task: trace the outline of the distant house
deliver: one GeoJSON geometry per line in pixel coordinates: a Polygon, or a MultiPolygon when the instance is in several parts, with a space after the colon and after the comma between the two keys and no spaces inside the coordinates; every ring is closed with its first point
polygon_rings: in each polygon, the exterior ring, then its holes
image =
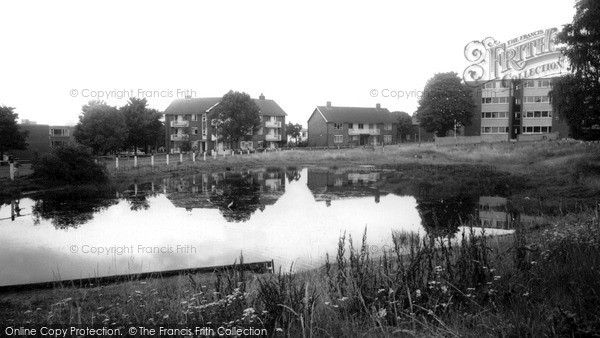
{"type": "MultiPolygon", "coordinates": [[[[297,140],[298,143],[306,141],[308,138],[308,131],[306,128],[302,128],[298,137],[297,140]]],[[[287,135],[288,139],[288,143],[292,142],[293,141],[295,142],[296,140],[289,134],[287,135]]]]}
{"type": "MultiPolygon", "coordinates": [[[[166,145],[167,153],[180,153],[184,142],[190,141],[193,150],[201,152],[222,151],[228,147],[218,141],[215,125],[216,120],[211,112],[220,102],[221,98],[195,98],[177,99],[170,104],[165,111],[166,145]]],[[[250,139],[231,146],[235,149],[249,150],[259,148],[280,148],[286,141],[285,123],[286,112],[273,100],[267,100],[263,94],[257,99],[253,99],[259,108],[260,126],[258,130],[252,134],[250,139]]]]}
{"type": "Polygon", "coordinates": [[[14,154],[17,158],[30,160],[34,158],[36,154],[41,155],[49,153],[51,149],[57,147],[76,143],[73,134],[74,126],[53,126],[35,123],[35,122],[27,120],[22,120],[22,123],[18,125],[20,130],[28,131],[28,135],[26,141],[28,145],[27,150],[20,150],[14,151],[14,154]]]}
{"type": "Polygon", "coordinates": [[[417,117],[413,113],[412,120],[412,133],[406,136],[406,142],[433,142],[435,137],[435,133],[427,132],[421,126],[419,121],[417,117]]]}
{"type": "Polygon", "coordinates": [[[328,101],[326,106],[317,106],[308,120],[308,146],[351,146],[372,145],[393,144],[397,143],[397,129],[398,123],[396,117],[390,113],[388,109],[382,108],[378,103],[375,108],[353,107],[334,107],[328,101]]]}

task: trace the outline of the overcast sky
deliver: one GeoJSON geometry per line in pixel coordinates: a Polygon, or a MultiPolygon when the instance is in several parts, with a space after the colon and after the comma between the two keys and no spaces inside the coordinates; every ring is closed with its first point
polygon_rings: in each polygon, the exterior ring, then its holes
{"type": "Polygon", "coordinates": [[[0,3],[0,104],[15,107],[20,118],[55,125],[76,123],[83,104],[106,91],[113,97],[103,99],[112,105],[122,106],[130,95],[137,96],[151,90],[147,98],[151,107],[164,110],[173,99],[185,95],[184,90],[197,97],[221,96],[231,89],[246,92],[256,99],[261,93],[274,100],[288,113],[288,121],[304,124],[316,105],[324,105],[327,100],[338,106],[374,106],[378,103],[391,110],[414,112],[417,107],[416,91],[422,90],[427,80],[437,72],[455,71],[461,75],[468,63],[463,54],[466,43],[490,36],[503,41],[541,29],[561,26],[572,21],[574,0],[513,0],[493,1],[442,0],[438,1],[208,1],[152,1],[13,1],[0,3]],[[403,98],[380,97],[384,90],[406,92],[403,98]],[[373,98],[373,88],[380,93],[373,98]]]}

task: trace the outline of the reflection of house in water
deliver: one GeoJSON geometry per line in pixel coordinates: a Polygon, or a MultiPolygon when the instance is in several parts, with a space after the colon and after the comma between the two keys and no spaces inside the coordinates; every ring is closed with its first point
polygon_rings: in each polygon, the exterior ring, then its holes
{"type": "Polygon", "coordinates": [[[163,180],[164,192],[169,200],[177,207],[189,210],[200,208],[213,209],[219,209],[228,220],[240,221],[249,219],[251,214],[258,209],[262,211],[268,205],[274,204],[285,192],[285,171],[272,169],[261,171],[233,172],[224,172],[208,174],[201,174],[182,177],[167,178],[163,180]]]}
{"type": "MultiPolygon", "coordinates": [[[[307,184],[316,201],[325,201],[329,207],[332,200],[361,197],[374,196],[375,202],[379,202],[379,198],[383,194],[375,184],[380,178],[380,173],[376,172],[369,172],[365,173],[357,172],[329,171],[308,169],[307,184]]],[[[385,191],[384,195],[388,194],[385,191]]]]}
{"type": "Polygon", "coordinates": [[[506,198],[495,196],[483,196],[479,198],[479,206],[478,215],[480,223],[483,227],[490,228],[509,229],[513,228],[516,222],[524,224],[528,224],[543,221],[542,217],[527,215],[518,212],[509,208],[508,199],[506,198]]]}

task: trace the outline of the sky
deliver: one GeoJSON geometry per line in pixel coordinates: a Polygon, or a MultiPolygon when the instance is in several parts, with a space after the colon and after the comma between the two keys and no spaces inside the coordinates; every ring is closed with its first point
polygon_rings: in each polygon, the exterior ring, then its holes
{"type": "Polygon", "coordinates": [[[20,119],[29,119],[40,124],[75,125],[83,105],[94,99],[101,99],[114,106],[123,106],[129,97],[146,97],[150,107],[163,110],[175,99],[190,95],[194,97],[220,97],[230,90],[245,92],[256,99],[261,93],[274,100],[288,113],[287,121],[305,125],[315,107],[331,101],[334,106],[374,107],[378,103],[392,111],[405,111],[411,114],[418,108],[418,98],[426,83],[435,73],[454,71],[460,75],[470,63],[464,57],[465,44],[491,36],[500,41],[506,41],[524,34],[570,23],[574,14],[574,0],[514,0],[492,1],[472,0],[392,1],[279,1],[8,1],[0,3],[0,104],[15,107],[20,119]]]}

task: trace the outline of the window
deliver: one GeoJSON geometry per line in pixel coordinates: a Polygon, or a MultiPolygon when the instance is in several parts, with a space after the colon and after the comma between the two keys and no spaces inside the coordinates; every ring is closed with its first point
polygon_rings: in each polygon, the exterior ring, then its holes
{"type": "Polygon", "coordinates": [[[198,115],[195,114],[191,115],[191,121],[197,121],[197,116],[198,115]]]}
{"type": "Polygon", "coordinates": [[[491,104],[492,102],[492,98],[490,97],[485,97],[487,98],[482,98],[482,104],[491,104]]]}
{"type": "Polygon", "coordinates": [[[550,133],[551,133],[551,126],[526,126],[528,127],[523,127],[523,133],[531,134],[550,133]]]}
{"type": "Polygon", "coordinates": [[[527,111],[525,115],[525,117],[530,118],[551,118],[552,116],[552,112],[550,111],[527,111]]]}
{"type": "Polygon", "coordinates": [[[506,112],[482,112],[482,118],[495,118],[504,119],[508,117],[508,113],[506,112]]]}
{"type": "Polygon", "coordinates": [[[527,88],[528,87],[534,87],[534,81],[532,80],[527,80],[523,82],[523,87],[527,88]]]}
{"type": "Polygon", "coordinates": [[[486,83],[484,86],[485,89],[492,89],[496,88],[496,83],[494,82],[488,82],[490,83],[486,83]]]}
{"type": "Polygon", "coordinates": [[[334,123],[334,129],[337,130],[342,130],[343,128],[343,123],[334,123]]]}
{"type": "Polygon", "coordinates": [[[368,129],[374,129],[374,125],[372,124],[368,124],[368,129]]]}
{"type": "Polygon", "coordinates": [[[205,122],[207,121],[207,115],[205,112],[202,116],[202,121],[205,122]]]}
{"type": "Polygon", "coordinates": [[[348,129],[353,129],[353,123],[349,123],[348,125],[348,129]]]}
{"type": "Polygon", "coordinates": [[[334,135],[334,143],[343,143],[343,135],[334,135]]]}
{"type": "Polygon", "coordinates": [[[364,124],[360,123],[358,125],[358,129],[364,129],[364,124]]]}
{"type": "Polygon", "coordinates": [[[385,124],[384,126],[384,130],[392,130],[392,124],[385,124]]]}
{"type": "Polygon", "coordinates": [[[258,135],[263,135],[263,129],[261,126],[258,131],[258,135]]]}
{"type": "MultiPolygon", "coordinates": [[[[193,127],[192,130],[194,135],[197,135],[198,133],[198,129],[197,127],[193,127]]],[[[196,115],[191,115],[194,116],[196,115]]]]}
{"type": "Polygon", "coordinates": [[[392,142],[392,135],[384,135],[384,143],[387,144],[391,144],[392,142]]]}
{"type": "Polygon", "coordinates": [[[258,148],[263,148],[263,141],[258,141],[257,144],[258,148]]]}
{"type": "Polygon", "coordinates": [[[539,80],[538,83],[538,87],[545,88],[551,87],[550,86],[550,80],[539,80]]]}
{"type": "Polygon", "coordinates": [[[357,142],[359,141],[359,136],[357,135],[353,135],[351,139],[352,141],[357,142]]]}
{"type": "Polygon", "coordinates": [[[509,127],[506,127],[502,126],[500,127],[482,127],[481,129],[481,133],[484,134],[504,134],[509,132],[509,127]]]}

